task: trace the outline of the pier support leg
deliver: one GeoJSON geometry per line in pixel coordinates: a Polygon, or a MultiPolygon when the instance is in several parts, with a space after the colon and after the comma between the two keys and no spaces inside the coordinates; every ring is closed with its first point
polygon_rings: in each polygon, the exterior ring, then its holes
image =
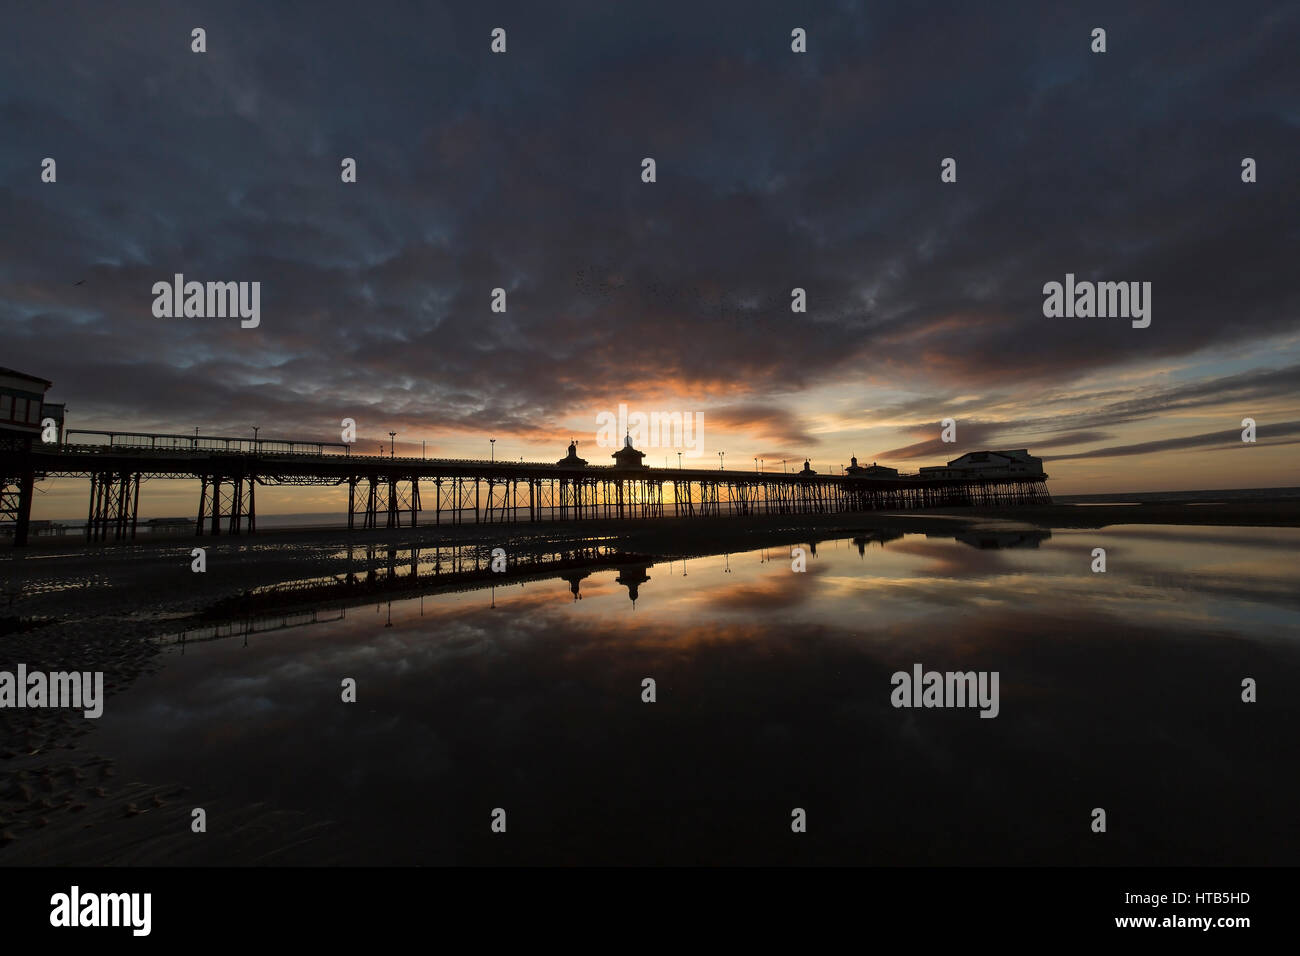
{"type": "Polygon", "coordinates": [[[28,542],[31,509],[34,490],[34,470],[25,467],[19,477],[17,484],[17,495],[15,520],[14,543],[16,547],[26,546],[28,542]]]}

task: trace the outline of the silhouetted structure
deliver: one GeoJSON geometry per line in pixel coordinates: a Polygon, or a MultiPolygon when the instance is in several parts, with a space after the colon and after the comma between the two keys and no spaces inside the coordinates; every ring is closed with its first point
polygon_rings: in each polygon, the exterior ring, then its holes
{"type": "Polygon", "coordinates": [[[556,463],[410,458],[352,454],[352,446],[340,443],[68,430],[63,443],[0,447],[0,475],[5,476],[14,510],[29,513],[33,481],[40,478],[89,478],[91,493],[85,532],[88,540],[125,539],[135,536],[141,482],[162,479],[196,479],[201,487],[195,534],[251,533],[256,530],[255,489],[259,486],[347,486],[349,528],[561,520],[821,514],[971,505],[1051,503],[1040,461],[1024,452],[971,453],[941,469],[922,469],[920,475],[903,475],[877,465],[842,475],[819,475],[806,460],[801,472],[783,473],[647,467],[628,437],[610,466],[587,465],[570,443],[570,455],[556,463]],[[426,511],[422,495],[429,493],[433,507],[426,511]]]}
{"type": "Polygon", "coordinates": [[[0,367],[0,466],[0,530],[0,534],[13,534],[15,546],[26,545],[29,533],[31,506],[36,474],[30,454],[33,444],[40,441],[42,419],[55,418],[61,434],[64,406],[44,406],[44,395],[52,385],[50,381],[15,370],[0,367]]]}
{"type": "Polygon", "coordinates": [[[899,473],[897,469],[881,466],[873,462],[871,466],[863,467],[858,465],[857,458],[853,456],[850,465],[846,470],[847,475],[857,477],[897,477],[899,473]]]}
{"type": "Polygon", "coordinates": [[[1026,449],[1013,450],[969,452],[941,466],[920,467],[919,472],[920,477],[947,478],[978,477],[1010,477],[1022,475],[1037,475],[1043,473],[1042,460],[1029,454],[1026,449]]]}
{"type": "Polygon", "coordinates": [[[576,442],[571,439],[571,443],[568,447],[568,452],[565,458],[558,461],[556,465],[564,467],[586,467],[587,461],[577,456],[576,449],[576,442]]]}
{"type": "Polygon", "coordinates": [[[649,468],[641,463],[646,454],[633,448],[630,434],[626,436],[624,446],[610,456],[615,459],[614,467],[623,470],[631,470],[649,468]]]}

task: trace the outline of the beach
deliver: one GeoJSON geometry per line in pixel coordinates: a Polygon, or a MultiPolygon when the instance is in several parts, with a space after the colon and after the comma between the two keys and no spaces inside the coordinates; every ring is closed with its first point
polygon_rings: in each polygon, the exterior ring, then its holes
{"type": "MultiPolygon", "coordinates": [[[[666,519],[637,522],[547,523],[539,526],[475,525],[352,532],[329,530],[267,532],[253,536],[143,539],[133,544],[90,545],[65,538],[40,538],[24,551],[2,551],[4,653],[0,666],[21,662],[33,669],[103,671],[109,712],[117,696],[148,676],[158,679],[179,642],[258,632],[257,623],[332,607],[345,616],[367,606],[419,600],[454,602],[458,593],[499,592],[560,578],[579,580],[629,572],[663,582],[663,562],[702,561],[707,568],[741,553],[788,564],[791,547],[880,548],[915,548],[930,538],[966,540],[954,553],[965,562],[968,549],[1037,548],[1057,532],[1124,527],[1293,528],[1300,526],[1300,505],[1290,500],[1197,505],[1160,503],[1131,506],[1070,506],[733,519],[666,519]],[[499,576],[489,568],[494,547],[506,553],[510,571],[499,576]],[[191,571],[191,550],[206,548],[206,572],[191,571]]],[[[205,793],[184,779],[142,779],[123,773],[116,760],[97,747],[98,723],[66,709],[7,710],[0,736],[0,863],[354,863],[367,856],[353,828],[297,807],[240,798],[219,788],[205,793]],[[201,841],[176,839],[189,829],[192,809],[200,805],[223,822],[201,841]]]]}

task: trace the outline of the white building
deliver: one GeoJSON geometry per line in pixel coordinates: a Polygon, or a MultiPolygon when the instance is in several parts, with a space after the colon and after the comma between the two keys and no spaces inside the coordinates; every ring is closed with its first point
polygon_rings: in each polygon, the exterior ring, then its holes
{"type": "Polygon", "coordinates": [[[0,368],[0,430],[10,435],[39,436],[44,396],[51,385],[51,381],[7,368],[0,368]]]}
{"type": "Polygon", "coordinates": [[[923,478],[946,478],[1045,477],[1041,458],[1030,455],[1026,449],[971,452],[949,462],[944,466],[921,467],[918,474],[923,478]]]}

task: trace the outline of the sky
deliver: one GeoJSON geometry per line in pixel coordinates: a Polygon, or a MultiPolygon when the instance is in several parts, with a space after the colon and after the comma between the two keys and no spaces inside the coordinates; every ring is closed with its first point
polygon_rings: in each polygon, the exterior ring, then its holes
{"type": "MultiPolygon", "coordinates": [[[[396,454],[556,461],[572,437],[592,463],[610,462],[597,434],[602,412],[683,413],[703,432],[687,464],[777,467],[782,459],[834,472],[852,456],[910,471],[984,448],[1025,448],[1044,458],[1054,494],[1300,485],[1300,57],[1300,6],[1256,3],[970,4],[818,2],[316,3],[59,3],[9,10],[0,49],[0,364],[54,381],[46,400],[68,403],[68,427],[178,433],[339,440],[341,419],[357,421],[359,450],[396,438],[396,454]],[[258,327],[219,317],[155,317],[153,288],[179,272],[189,281],[260,282],[258,327]],[[1151,283],[1151,319],[1044,316],[1044,284],[1080,280],[1151,283]],[[806,30],[807,53],[791,51],[793,29],[806,30]],[[792,312],[792,289],[806,290],[807,312],[792,312]],[[206,30],[206,53],[191,51],[193,28],[206,30]],[[343,158],[356,159],[356,182],[341,181],[343,158]],[[956,442],[940,441],[940,422],[956,421],[956,442]],[[56,182],[41,182],[44,158],[56,159],[56,182]],[[1257,441],[1240,440],[1245,417],[1257,421],[1257,441]],[[1255,159],[1257,182],[1242,182],[1244,157],[1255,159]],[[506,30],[506,53],[491,52],[496,27],[506,30]],[[946,157],[956,159],[956,182],[940,180],[946,157]],[[1106,29],[1106,52],[1091,52],[1096,27],[1106,29]],[[506,312],[491,310],[494,288],[506,290],[506,312]],[[655,182],[642,181],[644,158],[655,159],[655,182]]],[[[644,449],[652,466],[680,451],[655,440],[644,449]]]]}

